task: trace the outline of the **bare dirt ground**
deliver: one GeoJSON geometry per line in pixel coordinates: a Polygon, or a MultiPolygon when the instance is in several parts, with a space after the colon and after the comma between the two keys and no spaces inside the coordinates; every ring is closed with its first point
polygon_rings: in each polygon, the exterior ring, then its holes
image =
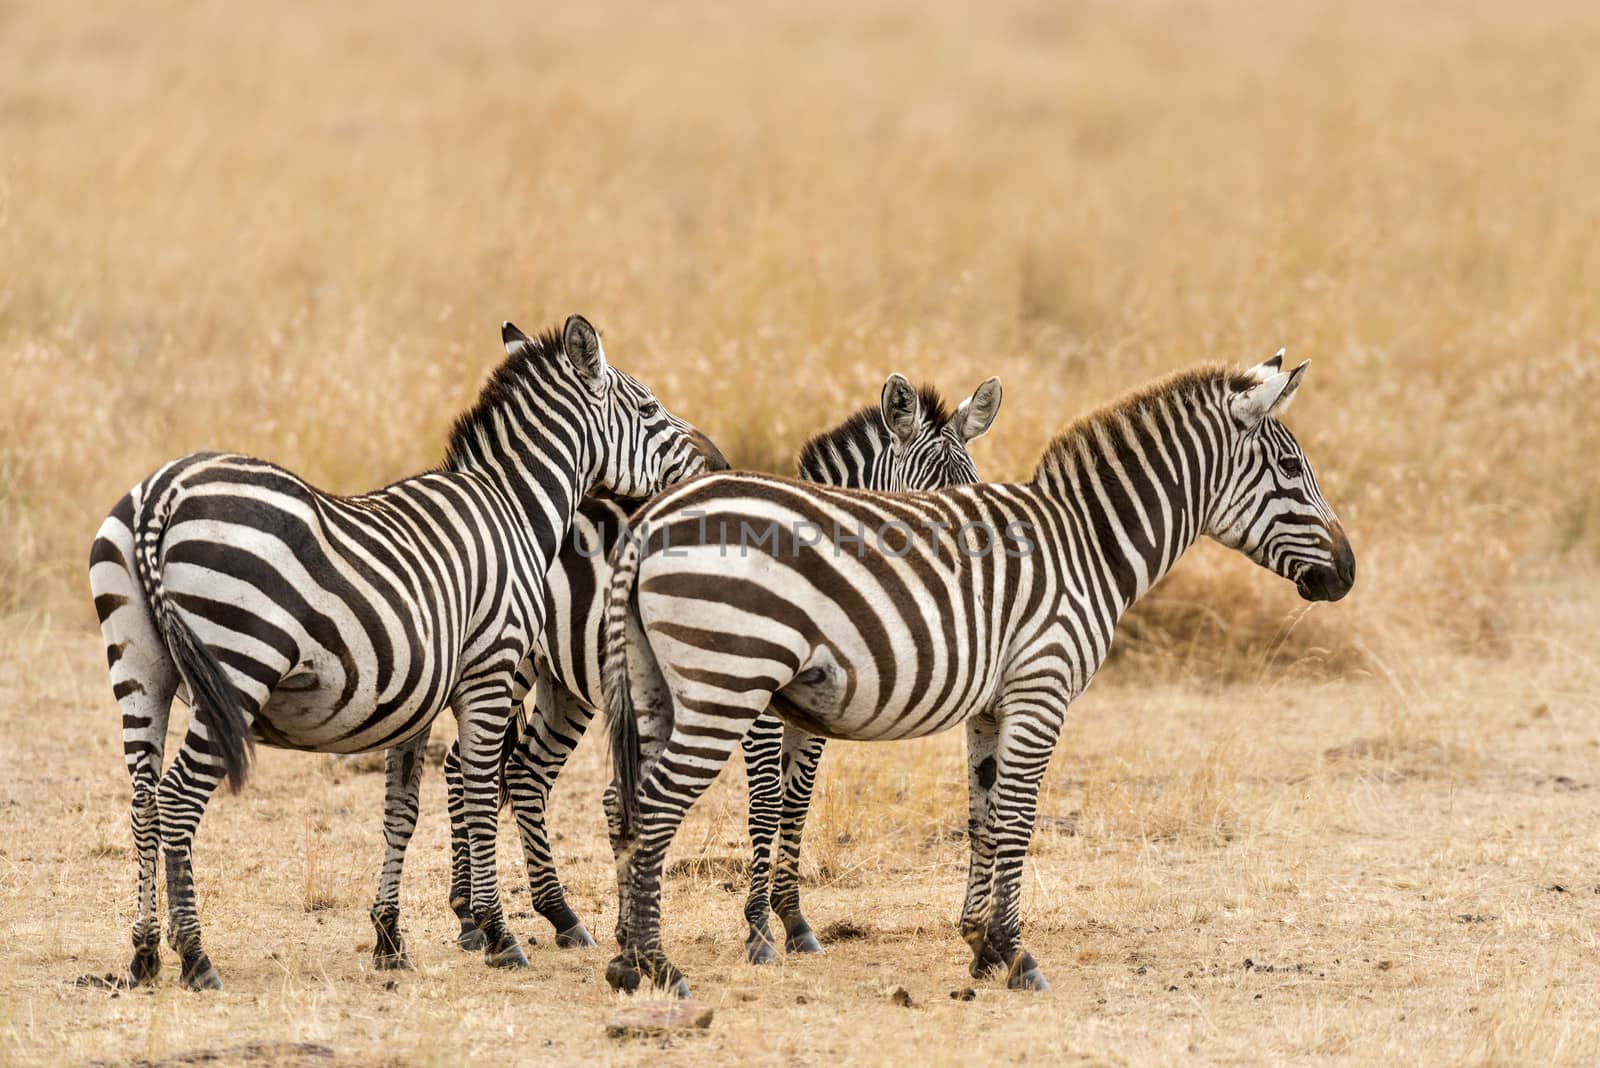
{"type": "Polygon", "coordinates": [[[1055,986],[1038,997],[967,979],[965,949],[952,927],[964,883],[963,770],[958,736],[897,745],[836,747],[828,762],[808,843],[806,900],[815,926],[833,935],[827,954],[757,970],[742,963],[743,783],[735,770],[699,805],[676,844],[666,898],[666,939],[715,1017],[709,1031],[661,1042],[607,1039],[604,1021],[624,1002],[604,985],[614,887],[597,799],[605,771],[601,739],[587,739],[558,789],[552,819],[568,888],[602,948],[559,952],[526,902],[519,852],[508,829],[500,853],[516,929],[537,939],[526,973],[494,972],[452,946],[442,776],[430,773],[403,894],[415,973],[374,973],[366,909],[379,865],[381,776],[318,756],[267,751],[246,792],[215,801],[199,838],[197,867],[208,946],[228,986],[222,994],[193,996],[170,984],[132,994],[76,987],[74,978],[123,966],[132,911],[133,874],[115,713],[93,636],[28,629],[7,634],[0,666],[0,894],[0,1056],[21,1063],[193,1063],[200,1054],[240,1063],[467,1063],[542,1062],[953,1063],[1000,1056],[1054,1063],[1274,1063],[1323,1060],[1398,1063],[1591,1063],[1600,1053],[1600,873],[1600,744],[1593,656],[1564,648],[1538,660],[1442,658],[1389,677],[1333,684],[1274,677],[1210,691],[1174,684],[1145,688],[1113,667],[1078,705],[1048,778],[1025,894],[1025,935],[1055,986]]]}

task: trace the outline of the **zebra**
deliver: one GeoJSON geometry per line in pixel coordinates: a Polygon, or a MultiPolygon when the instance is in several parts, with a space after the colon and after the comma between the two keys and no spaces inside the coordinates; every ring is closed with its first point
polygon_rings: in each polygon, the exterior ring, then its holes
{"type": "MultiPolygon", "coordinates": [[[[594,496],[585,500],[547,581],[549,611],[538,651],[518,672],[518,696],[531,691],[535,696],[534,713],[506,758],[505,787],[521,832],[533,907],[553,927],[558,948],[591,947],[596,943],[566,900],[547,837],[546,805],[555,781],[601,702],[599,635],[610,574],[608,555],[643,501],[594,496]]],[[[891,491],[933,489],[976,482],[979,476],[967,446],[991,428],[1003,396],[999,378],[988,379],[953,410],[933,387],[916,388],[898,372],[887,378],[877,405],[864,406],[838,426],[807,441],[798,457],[799,478],[821,484],[891,491]]],[[[821,946],[799,908],[799,844],[824,739],[796,734],[789,739],[780,719],[763,714],[743,741],[750,793],[748,827],[752,845],[749,892],[745,907],[747,959],[757,964],[775,961],[775,945],[768,919],[774,901],[786,930],[786,949],[791,952],[821,952],[821,946]],[[773,874],[773,839],[780,838],[776,878],[773,874]]],[[[473,919],[458,753],[452,746],[445,759],[452,827],[452,873],[450,904],[462,928],[457,944],[469,951],[483,948],[483,935],[473,919]]]]}
{"type": "Polygon", "coordinates": [[[488,934],[487,961],[496,966],[525,966],[527,958],[503,921],[495,870],[497,751],[511,708],[512,675],[544,626],[543,576],[582,496],[596,486],[627,494],[647,493],[705,469],[705,438],[665,409],[645,386],[607,363],[599,336],[578,314],[534,339],[507,322],[501,332],[507,354],[470,410],[456,421],[440,467],[353,498],[322,493],[279,466],[241,455],[202,452],[169,462],[133,488],[112,510],[92,543],[90,580],[122,726],[139,878],[129,983],[154,981],[160,969],[156,873],[158,846],[165,856],[171,945],[181,955],[181,982],[192,990],[221,988],[220,976],[202,949],[190,850],[205,804],[223,778],[237,791],[247,778],[255,741],[272,747],[341,753],[388,749],[384,803],[385,857],[372,913],[377,968],[410,967],[399,925],[398,890],[404,853],[414,827],[423,747],[434,719],[448,704],[457,715],[466,770],[465,812],[478,926],[488,934]],[[163,775],[163,753],[171,701],[180,692],[194,711],[180,751],[163,775]]]}
{"type": "Polygon", "coordinates": [[[1020,940],[1019,891],[1041,781],[1069,706],[1104,661],[1118,618],[1204,534],[1292,581],[1307,600],[1338,600],[1354,585],[1354,555],[1342,526],[1320,492],[1302,450],[1280,419],[1309,366],[1284,371],[1281,354],[1244,372],[1204,366],[1154,383],[1073,424],[1049,445],[1029,482],[981,483],[929,493],[889,494],[826,488],[755,474],[714,474],[656,497],[615,552],[606,621],[604,679],[616,777],[606,806],[618,865],[620,951],[605,972],[612,987],[630,991],[646,980],[686,996],[689,986],[660,943],[660,886],[664,853],[681,822],[758,716],[769,708],[800,733],[865,740],[913,738],[965,724],[969,751],[969,873],[960,922],[975,978],[1003,971],[1010,988],[1044,990],[1050,984],[1020,940]],[[752,527],[766,540],[731,545],[725,531],[752,527]]]}

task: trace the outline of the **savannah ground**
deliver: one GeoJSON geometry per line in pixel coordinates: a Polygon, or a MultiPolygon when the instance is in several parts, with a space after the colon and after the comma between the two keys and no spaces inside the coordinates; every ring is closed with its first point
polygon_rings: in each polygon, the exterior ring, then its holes
{"type": "Polygon", "coordinates": [[[314,1043],[307,1063],[529,1061],[970,1062],[973,1058],[1147,1062],[1593,1063],[1600,1055],[1600,604],[1600,422],[1592,418],[1600,362],[1600,9],[1582,4],[1355,4],[808,5],[521,8],[392,4],[380,14],[197,3],[118,13],[85,4],[0,5],[0,1055],[20,1063],[170,1061],[261,1043],[314,1043]],[[665,937],[716,1018],[708,1032],[657,1046],[605,1038],[612,873],[598,808],[605,749],[590,738],[557,788],[551,820],[569,892],[603,948],[559,954],[520,893],[520,856],[508,828],[499,854],[517,931],[539,936],[527,973],[494,973],[450,946],[442,780],[430,773],[402,899],[417,972],[372,974],[367,906],[381,857],[380,776],[317,756],[266,752],[247,791],[212,803],[195,858],[208,947],[228,986],[218,995],[80,989],[72,979],[125,965],[134,884],[118,724],[85,586],[87,546],[106,508],[162,459],[211,446],[264,454],[335,490],[365,489],[437,462],[447,427],[498,358],[498,321],[538,327],[577,309],[605,329],[608,352],[744,465],[785,471],[803,437],[872,398],[891,369],[964,393],[995,372],[1008,390],[997,428],[974,449],[987,478],[1024,477],[1054,428],[1125,388],[1200,359],[1256,362],[1281,346],[1316,363],[1289,417],[1357,548],[1360,578],[1347,601],[1307,607],[1283,581],[1203,545],[1126,620],[1113,659],[1075,710],[1048,777],[1024,895],[1025,936],[1056,988],[1036,998],[969,981],[954,922],[964,879],[964,769],[959,738],[830,751],[807,839],[806,902],[830,952],[756,972],[741,963],[742,778],[734,767],[694,811],[670,858],[665,937]]]}

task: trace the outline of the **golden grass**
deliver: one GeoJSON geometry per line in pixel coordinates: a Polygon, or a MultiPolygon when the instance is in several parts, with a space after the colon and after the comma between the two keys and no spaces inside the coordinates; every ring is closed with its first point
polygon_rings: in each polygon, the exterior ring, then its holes
{"type": "MultiPolygon", "coordinates": [[[[365,906],[381,855],[378,775],[273,753],[244,797],[219,801],[200,839],[199,878],[214,956],[231,988],[219,998],[89,993],[59,984],[123,959],[132,890],[120,753],[82,570],[92,532],[117,495],[170,455],[215,446],[264,454],[335,490],[365,489],[437,461],[447,427],[499,355],[494,326],[508,316],[531,328],[581,309],[606,330],[609,353],[746,465],[786,471],[803,437],[873,396],[890,369],[963,393],[998,372],[1010,399],[976,454],[988,478],[1021,477],[1069,417],[1168,370],[1208,359],[1256,361],[1282,346],[1316,364],[1290,418],[1356,545],[1361,579],[1345,603],[1306,607],[1283,582],[1204,545],[1128,619],[1104,682],[1082,702],[1049,777],[1028,894],[1029,937],[1060,989],[1032,1003],[989,988],[957,1005],[962,949],[948,928],[960,895],[964,785],[957,738],[831,756],[806,856],[816,921],[859,921],[870,937],[756,976],[738,964],[736,870],[744,848],[736,782],[720,784],[683,835],[667,935],[720,1013],[710,1036],[665,1050],[666,1060],[950,1060],[999,1041],[1051,1060],[1588,1061],[1598,1046],[1593,890],[1583,874],[1596,845],[1594,600],[1600,533],[1600,303],[1600,13],[1591,4],[1291,3],[851,4],[430,6],[404,0],[377,13],[308,4],[0,7],[0,639],[1,882],[0,1055],[29,1063],[232,1048],[252,1040],[327,1042],[345,1060],[428,1062],[639,1055],[600,1039],[599,960],[538,949],[530,976],[492,975],[448,949],[441,798],[432,776],[405,892],[419,972],[389,992],[364,969],[365,906]],[[898,981],[914,993],[909,1013],[879,996],[898,981]]],[[[556,801],[557,848],[594,932],[609,928],[609,867],[593,801],[601,757],[591,743],[556,801]]]]}

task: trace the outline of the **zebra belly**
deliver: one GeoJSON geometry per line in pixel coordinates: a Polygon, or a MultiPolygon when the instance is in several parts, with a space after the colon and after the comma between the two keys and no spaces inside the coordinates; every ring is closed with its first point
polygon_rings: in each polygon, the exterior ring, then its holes
{"type": "Polygon", "coordinates": [[[871,700],[847,667],[840,665],[830,649],[822,647],[797,677],[772,697],[772,711],[789,724],[812,734],[835,739],[870,741],[924,737],[952,728],[988,706],[993,688],[986,680],[979,680],[968,695],[957,691],[956,700],[938,700],[939,689],[931,686],[917,701],[871,700]]]}
{"type": "Polygon", "coordinates": [[[397,699],[377,703],[362,693],[366,688],[359,677],[354,679],[356,699],[345,700],[346,677],[337,664],[323,675],[305,666],[287,676],[274,689],[263,712],[256,719],[256,735],[263,744],[279,748],[342,753],[360,752],[399,744],[422,730],[446,705],[449,690],[440,686],[433,694],[419,688],[397,699]]]}

